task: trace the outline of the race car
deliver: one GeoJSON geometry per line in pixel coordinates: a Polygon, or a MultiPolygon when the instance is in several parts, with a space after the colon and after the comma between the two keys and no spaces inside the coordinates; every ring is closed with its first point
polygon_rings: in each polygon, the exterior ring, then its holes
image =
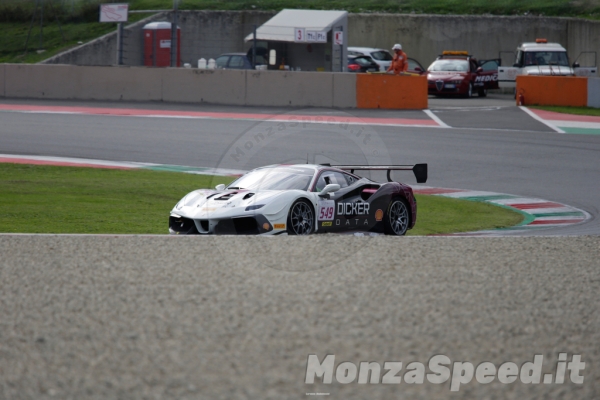
{"type": "Polygon", "coordinates": [[[354,165],[340,166],[299,164],[294,165],[271,165],[250,171],[227,186],[218,184],[214,190],[201,189],[193,191],[181,199],[170,212],[169,229],[170,234],[252,234],[275,235],[279,234],[300,235],[333,232],[372,232],[393,235],[403,235],[416,224],[417,204],[411,187],[405,184],[392,181],[391,174],[393,170],[412,170],[419,184],[427,181],[427,164],[379,166],[360,166],[354,165]],[[387,170],[388,183],[379,183],[357,175],[353,171],[368,171],[387,170]]]}
{"type": "Polygon", "coordinates": [[[437,96],[444,95],[460,95],[466,97],[471,97],[476,91],[481,98],[487,96],[488,89],[498,89],[498,67],[500,63],[500,59],[486,60],[478,61],[466,51],[445,51],[427,68],[428,90],[428,94],[437,96]]]}

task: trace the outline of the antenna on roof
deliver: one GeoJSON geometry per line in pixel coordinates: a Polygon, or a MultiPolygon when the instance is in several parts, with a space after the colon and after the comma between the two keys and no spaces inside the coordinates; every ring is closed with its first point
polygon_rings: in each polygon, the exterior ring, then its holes
{"type": "Polygon", "coordinates": [[[306,161],[307,159],[306,164],[310,163],[308,162],[309,160],[309,153],[307,153],[307,157],[306,161]]]}

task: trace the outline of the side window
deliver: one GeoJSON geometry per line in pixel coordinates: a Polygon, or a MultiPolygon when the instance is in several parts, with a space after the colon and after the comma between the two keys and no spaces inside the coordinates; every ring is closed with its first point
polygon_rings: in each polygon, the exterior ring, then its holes
{"type": "Polygon", "coordinates": [[[476,72],[477,68],[477,64],[473,61],[471,59],[470,64],[470,69],[472,73],[476,72]]]}
{"type": "Polygon", "coordinates": [[[481,66],[484,72],[497,71],[498,67],[498,65],[497,61],[493,60],[489,60],[489,61],[484,62],[481,66]]]}
{"type": "Polygon", "coordinates": [[[408,69],[412,71],[421,71],[425,70],[423,68],[416,60],[408,58],[408,69]]]}
{"type": "Polygon", "coordinates": [[[230,61],[229,64],[229,68],[243,68],[244,66],[244,61],[242,57],[243,56],[232,56],[230,61]]]}
{"type": "Polygon", "coordinates": [[[339,184],[341,189],[348,186],[348,182],[345,174],[340,173],[335,171],[323,171],[317,180],[314,192],[318,192],[322,191],[325,186],[329,184],[339,184]]]}
{"type": "Polygon", "coordinates": [[[374,60],[385,61],[390,61],[392,60],[392,56],[387,52],[383,51],[373,51],[375,52],[371,52],[370,55],[374,60]]]}
{"type": "Polygon", "coordinates": [[[347,183],[349,186],[356,182],[357,180],[356,178],[348,174],[344,174],[345,180],[346,178],[347,183]]]}
{"type": "Polygon", "coordinates": [[[229,56],[221,56],[216,59],[216,67],[219,68],[226,68],[227,66],[227,62],[229,58],[229,56]]]}
{"type": "Polygon", "coordinates": [[[523,59],[523,53],[522,51],[518,51],[515,60],[514,67],[522,67],[523,59]]]}

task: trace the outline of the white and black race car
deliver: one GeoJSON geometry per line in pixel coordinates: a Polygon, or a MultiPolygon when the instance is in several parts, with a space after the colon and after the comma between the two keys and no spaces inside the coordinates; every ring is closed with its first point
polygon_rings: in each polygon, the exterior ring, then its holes
{"type": "Polygon", "coordinates": [[[416,224],[417,206],[411,187],[391,180],[391,170],[412,170],[419,184],[427,181],[427,164],[418,164],[411,166],[339,166],[300,164],[295,165],[275,165],[263,167],[250,171],[227,186],[219,185],[213,190],[202,189],[191,192],[178,202],[170,213],[169,230],[171,234],[277,234],[304,235],[314,233],[341,232],[374,232],[395,235],[403,235],[416,224]],[[386,170],[389,183],[379,183],[357,176],[353,172],[362,170],[386,170]]]}

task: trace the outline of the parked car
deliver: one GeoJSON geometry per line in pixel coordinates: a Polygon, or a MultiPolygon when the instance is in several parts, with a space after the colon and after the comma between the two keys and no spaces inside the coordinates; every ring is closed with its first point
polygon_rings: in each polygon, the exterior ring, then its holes
{"type": "Polygon", "coordinates": [[[548,76],[593,76],[597,75],[598,69],[596,65],[596,52],[582,52],[572,65],[569,65],[569,58],[566,49],[558,43],[549,43],[546,39],[540,38],[533,42],[522,43],[517,49],[515,53],[515,60],[512,67],[503,67],[499,68],[499,81],[501,87],[515,87],[516,76],[521,75],[548,76]],[[588,61],[592,61],[593,65],[581,66],[578,61],[581,57],[586,55],[590,56],[588,61]]]}
{"type": "Polygon", "coordinates": [[[371,57],[375,63],[377,63],[380,71],[386,71],[390,65],[392,60],[392,56],[389,51],[384,49],[364,47],[348,47],[348,55],[350,56],[365,55],[371,57]]]}
{"type": "MultiPolygon", "coordinates": [[[[348,55],[363,55],[370,56],[373,60],[373,61],[379,65],[379,70],[383,72],[387,71],[391,63],[393,57],[391,53],[384,49],[364,47],[348,47],[348,55]]],[[[407,72],[411,73],[422,74],[425,72],[425,68],[416,60],[412,58],[408,58],[409,67],[407,72]]]]}
{"type": "Polygon", "coordinates": [[[379,71],[379,66],[370,56],[358,55],[356,56],[348,56],[348,72],[375,72],[379,71]]]}
{"type": "MultiPolygon", "coordinates": [[[[223,69],[253,69],[252,62],[252,48],[246,53],[227,53],[223,54],[216,58],[216,67],[223,69]]],[[[262,65],[266,64],[264,57],[266,49],[259,47],[257,50],[257,59],[256,65],[262,65]]]]}
{"type": "Polygon", "coordinates": [[[479,61],[465,51],[445,51],[427,68],[428,89],[428,93],[434,95],[460,95],[466,97],[471,97],[475,91],[481,97],[487,96],[488,89],[498,89],[498,67],[500,63],[500,59],[484,60],[479,61]]]}

